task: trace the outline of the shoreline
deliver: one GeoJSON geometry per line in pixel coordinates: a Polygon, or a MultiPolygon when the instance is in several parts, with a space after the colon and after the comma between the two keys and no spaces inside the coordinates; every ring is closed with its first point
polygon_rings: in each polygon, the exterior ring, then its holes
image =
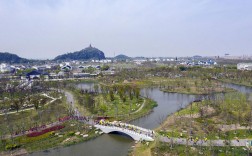
{"type": "Polygon", "coordinates": [[[237,85],[248,87],[252,87],[252,85],[240,83],[227,80],[221,79],[217,79],[217,81],[224,82],[224,83],[228,83],[232,84],[237,85]]]}

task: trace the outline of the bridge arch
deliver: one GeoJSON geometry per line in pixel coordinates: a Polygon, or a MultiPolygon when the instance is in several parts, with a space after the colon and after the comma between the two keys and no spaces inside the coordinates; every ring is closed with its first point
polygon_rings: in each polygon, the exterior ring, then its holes
{"type": "Polygon", "coordinates": [[[139,133],[135,131],[119,127],[114,127],[99,125],[95,125],[96,128],[98,128],[105,133],[119,132],[125,134],[129,136],[135,140],[140,141],[138,140],[154,141],[154,139],[148,135],[146,134],[139,133]]]}
{"type": "Polygon", "coordinates": [[[119,131],[118,131],[114,130],[116,131],[112,131],[107,134],[112,134],[124,136],[128,138],[130,138],[134,140],[135,140],[132,136],[126,133],[119,131]]]}

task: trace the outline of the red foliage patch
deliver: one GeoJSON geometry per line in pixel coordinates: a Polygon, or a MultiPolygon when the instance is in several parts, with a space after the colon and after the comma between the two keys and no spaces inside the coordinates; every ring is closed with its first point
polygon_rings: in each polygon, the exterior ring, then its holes
{"type": "Polygon", "coordinates": [[[49,132],[59,130],[65,127],[66,126],[60,125],[55,125],[57,126],[52,126],[54,127],[47,128],[43,130],[38,132],[33,132],[26,135],[29,137],[35,137],[49,132]]]}

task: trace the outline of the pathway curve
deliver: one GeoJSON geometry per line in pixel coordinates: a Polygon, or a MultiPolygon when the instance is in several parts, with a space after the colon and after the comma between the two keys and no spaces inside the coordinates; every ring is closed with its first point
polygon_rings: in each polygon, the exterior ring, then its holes
{"type": "Polygon", "coordinates": [[[146,101],[146,100],[145,98],[141,106],[142,107],[137,108],[139,109],[131,113],[132,114],[138,113],[138,112],[142,110],[145,105],[146,101]]]}

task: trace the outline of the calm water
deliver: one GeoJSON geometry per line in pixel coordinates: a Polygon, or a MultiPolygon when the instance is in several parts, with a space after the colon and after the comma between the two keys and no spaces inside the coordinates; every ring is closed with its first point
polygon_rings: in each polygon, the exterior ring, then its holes
{"type": "MultiPolygon", "coordinates": [[[[113,134],[104,134],[90,141],[67,147],[50,150],[47,152],[37,152],[30,155],[32,156],[70,156],[68,155],[75,156],[126,156],[131,146],[134,145],[134,141],[129,137],[113,134]]],[[[190,95],[174,93],[165,93],[156,88],[152,89],[142,90],[142,96],[145,96],[147,91],[150,98],[154,99],[158,103],[158,107],[154,108],[153,112],[146,116],[138,119],[131,122],[131,124],[137,125],[146,128],[153,129],[159,126],[159,123],[172,113],[176,112],[179,108],[184,107],[194,100],[194,96],[190,95]]],[[[246,93],[252,93],[252,88],[248,87],[241,86],[233,84],[224,84],[228,87],[233,88],[241,92],[246,93]]],[[[79,88],[88,89],[92,89],[93,85],[92,83],[85,83],[77,85],[79,88]]]]}
{"type": "Polygon", "coordinates": [[[86,83],[81,83],[76,85],[76,87],[84,90],[93,91],[94,89],[94,84],[96,83],[90,82],[84,82],[86,83]]]}

